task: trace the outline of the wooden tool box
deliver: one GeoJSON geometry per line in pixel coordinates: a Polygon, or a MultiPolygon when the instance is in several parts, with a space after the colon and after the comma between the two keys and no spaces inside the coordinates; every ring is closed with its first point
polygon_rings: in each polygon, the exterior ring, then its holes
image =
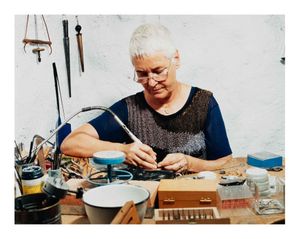
{"type": "Polygon", "coordinates": [[[174,180],[166,179],[161,180],[158,188],[158,192],[159,208],[176,208],[199,207],[213,207],[217,205],[217,191],[216,193],[217,185],[217,181],[213,180],[197,179],[178,179],[174,180]]]}

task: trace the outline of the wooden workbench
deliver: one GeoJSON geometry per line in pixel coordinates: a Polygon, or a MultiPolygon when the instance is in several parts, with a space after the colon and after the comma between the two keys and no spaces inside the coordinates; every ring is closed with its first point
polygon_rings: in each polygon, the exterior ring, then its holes
{"type": "MultiPolygon", "coordinates": [[[[229,217],[232,224],[269,224],[281,222],[285,222],[285,214],[261,215],[257,215],[252,208],[237,208],[233,209],[219,209],[220,217],[229,217]]],[[[246,158],[234,158],[223,167],[227,175],[234,175],[245,176],[245,170],[249,167],[246,163],[246,158]]],[[[68,214],[62,210],[62,224],[90,224],[86,215],[72,215],[68,214]]],[[[136,181],[131,183],[134,184],[146,187],[151,193],[150,200],[148,204],[149,207],[153,207],[155,198],[157,194],[156,190],[158,186],[158,182],[136,181]]],[[[278,172],[269,172],[270,175],[276,176],[284,178],[285,176],[285,171],[283,167],[283,170],[278,172]]],[[[154,219],[145,218],[142,224],[155,224],[154,219]]],[[[219,174],[220,170],[216,170],[217,176],[220,177],[223,176],[219,174]]],[[[183,177],[187,177],[190,175],[186,175],[183,177]]]]}

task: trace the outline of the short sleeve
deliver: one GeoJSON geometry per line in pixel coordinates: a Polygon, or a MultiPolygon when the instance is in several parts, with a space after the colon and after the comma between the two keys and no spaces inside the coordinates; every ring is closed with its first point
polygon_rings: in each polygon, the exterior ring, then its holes
{"type": "Polygon", "coordinates": [[[221,112],[218,104],[214,97],[212,96],[209,102],[208,109],[207,118],[205,124],[204,135],[205,133],[206,151],[206,155],[208,160],[213,160],[232,154],[232,153],[227,136],[225,127],[221,112]]]}
{"type": "MultiPolygon", "coordinates": [[[[88,122],[91,125],[95,128],[101,140],[122,143],[128,142],[132,141],[130,139],[123,129],[116,121],[112,115],[111,113],[105,111],[99,116],[92,120],[88,122]]],[[[110,109],[120,118],[122,122],[126,125],[128,124],[128,111],[126,101],[122,99],[111,106],[110,109]]]]}

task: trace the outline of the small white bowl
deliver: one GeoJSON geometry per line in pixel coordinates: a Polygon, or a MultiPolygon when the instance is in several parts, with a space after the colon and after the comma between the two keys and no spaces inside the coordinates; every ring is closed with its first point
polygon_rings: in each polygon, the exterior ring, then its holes
{"type": "Polygon", "coordinates": [[[136,207],[141,221],[143,220],[147,207],[147,202],[150,196],[150,194],[148,190],[142,187],[133,185],[123,184],[113,184],[110,185],[98,187],[91,189],[83,194],[83,200],[85,205],[85,209],[90,223],[95,224],[109,224],[113,219],[126,202],[131,200],[134,201],[136,207]]]}

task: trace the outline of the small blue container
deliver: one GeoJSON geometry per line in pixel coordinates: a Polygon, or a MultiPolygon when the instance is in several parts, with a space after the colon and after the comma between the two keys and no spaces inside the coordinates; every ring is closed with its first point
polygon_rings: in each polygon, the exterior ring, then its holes
{"type": "Polygon", "coordinates": [[[264,152],[260,152],[252,154],[248,154],[247,159],[247,163],[252,166],[262,168],[266,168],[281,167],[282,165],[282,161],[283,157],[272,153],[263,151],[264,152]]]}

